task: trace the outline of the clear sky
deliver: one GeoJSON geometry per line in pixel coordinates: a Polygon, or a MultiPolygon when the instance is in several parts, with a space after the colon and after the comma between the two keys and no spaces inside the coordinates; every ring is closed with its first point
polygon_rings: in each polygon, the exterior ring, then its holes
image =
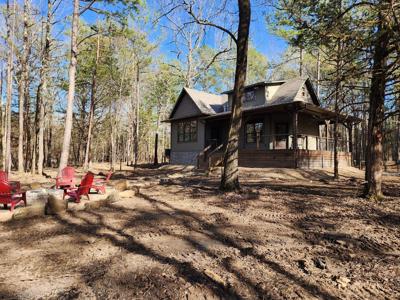
{"type": "MultiPolygon", "coordinates": [[[[287,43],[282,39],[268,32],[265,20],[265,14],[270,10],[266,5],[254,4],[259,1],[252,1],[252,18],[250,38],[252,45],[259,51],[266,56],[269,61],[274,60],[278,60],[287,47],[287,43]]],[[[156,27],[148,26],[145,31],[149,31],[149,36],[153,41],[157,41],[160,45],[160,53],[166,57],[171,59],[175,57],[173,46],[171,43],[171,36],[163,28],[162,23],[155,26],[156,27]]],[[[72,0],[60,0],[62,1],[58,11],[58,19],[62,21],[55,24],[55,32],[58,38],[66,40],[68,43],[68,37],[61,33],[70,28],[69,17],[72,11],[72,0]]],[[[149,12],[151,18],[159,8],[159,0],[144,0],[149,12]]],[[[97,15],[89,11],[88,11],[81,17],[89,23],[95,22],[98,17],[97,15]]],[[[45,0],[32,0],[32,2],[37,8],[39,6],[45,16],[47,1],[45,0]]],[[[232,9],[236,10],[236,1],[232,1],[232,9]]],[[[23,0],[14,0],[18,3],[22,6],[23,4],[23,0]]],[[[0,0],[0,3],[5,4],[7,0],[0,0]]],[[[206,39],[206,45],[210,40],[206,39]]],[[[10,0],[11,4],[13,0],[10,0]]]]}

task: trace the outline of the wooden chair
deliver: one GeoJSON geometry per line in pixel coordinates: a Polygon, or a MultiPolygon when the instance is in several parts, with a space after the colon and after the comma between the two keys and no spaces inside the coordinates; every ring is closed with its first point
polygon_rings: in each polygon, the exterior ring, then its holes
{"type": "Polygon", "coordinates": [[[106,185],[110,179],[113,173],[113,171],[109,171],[105,179],[100,178],[94,179],[94,181],[91,187],[91,189],[97,190],[96,191],[97,193],[104,194],[106,193],[106,185]]]}
{"type": "Polygon", "coordinates": [[[68,166],[61,170],[61,175],[56,177],[56,182],[55,186],[56,188],[75,187],[74,179],[75,173],[75,171],[73,167],[70,167],[68,166]]]}
{"type": "Polygon", "coordinates": [[[16,191],[13,186],[8,182],[3,180],[0,180],[0,203],[4,205],[5,208],[7,208],[8,204],[12,204],[11,205],[10,211],[13,212],[15,206],[21,202],[22,201],[23,201],[25,206],[26,206],[26,192],[19,189],[19,187],[16,191]]]}
{"type": "Polygon", "coordinates": [[[4,171],[0,171],[0,181],[3,181],[7,183],[11,186],[12,190],[12,191],[17,192],[21,190],[21,185],[19,181],[9,181],[9,179],[8,174],[4,171]]]}
{"type": "Polygon", "coordinates": [[[64,199],[66,195],[74,199],[76,203],[79,203],[82,196],[86,196],[90,201],[89,193],[93,183],[94,178],[94,174],[90,172],[88,172],[84,177],[81,182],[79,186],[79,187],[66,188],[64,191],[63,199],[64,199]]]}

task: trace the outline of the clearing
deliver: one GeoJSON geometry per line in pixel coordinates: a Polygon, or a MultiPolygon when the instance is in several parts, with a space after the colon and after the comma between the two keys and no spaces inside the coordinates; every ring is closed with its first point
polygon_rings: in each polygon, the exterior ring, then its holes
{"type": "Polygon", "coordinates": [[[115,178],[139,179],[151,182],[151,188],[142,189],[136,196],[129,190],[121,193],[122,200],[96,210],[77,211],[55,217],[47,217],[7,222],[0,225],[1,255],[0,298],[9,299],[117,299],[296,299],[301,298],[344,299],[400,299],[400,178],[386,175],[384,190],[388,197],[379,204],[360,198],[362,172],[348,168],[339,182],[327,182],[331,172],[325,170],[253,169],[241,169],[241,175],[244,191],[240,194],[223,194],[218,191],[218,175],[206,176],[191,170],[170,166],[157,169],[145,168],[117,172],[115,178]]]}

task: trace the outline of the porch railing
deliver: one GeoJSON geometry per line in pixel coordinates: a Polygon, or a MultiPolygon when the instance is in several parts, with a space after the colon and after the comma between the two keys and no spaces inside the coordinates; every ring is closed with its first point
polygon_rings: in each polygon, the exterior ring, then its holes
{"type": "MultiPolygon", "coordinates": [[[[242,146],[245,149],[285,150],[293,149],[293,142],[294,136],[292,135],[278,134],[280,135],[274,134],[276,135],[260,135],[251,137],[251,142],[245,140],[242,146]]],[[[299,134],[297,137],[297,141],[298,149],[310,150],[329,151],[334,151],[334,139],[310,135],[299,134]]],[[[348,143],[346,139],[338,138],[338,151],[343,152],[349,152],[348,143]]],[[[211,139],[207,141],[210,149],[214,149],[221,143],[215,139],[211,139]]]]}

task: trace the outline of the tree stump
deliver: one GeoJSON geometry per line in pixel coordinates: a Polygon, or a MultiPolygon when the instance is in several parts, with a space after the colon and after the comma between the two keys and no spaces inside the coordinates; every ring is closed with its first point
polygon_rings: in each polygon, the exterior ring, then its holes
{"type": "Polygon", "coordinates": [[[67,196],[64,200],[63,197],[63,191],[61,190],[49,190],[48,193],[48,199],[46,207],[46,214],[55,215],[53,214],[58,214],[62,213],[66,211],[68,207],[68,201],[67,196]]]}

